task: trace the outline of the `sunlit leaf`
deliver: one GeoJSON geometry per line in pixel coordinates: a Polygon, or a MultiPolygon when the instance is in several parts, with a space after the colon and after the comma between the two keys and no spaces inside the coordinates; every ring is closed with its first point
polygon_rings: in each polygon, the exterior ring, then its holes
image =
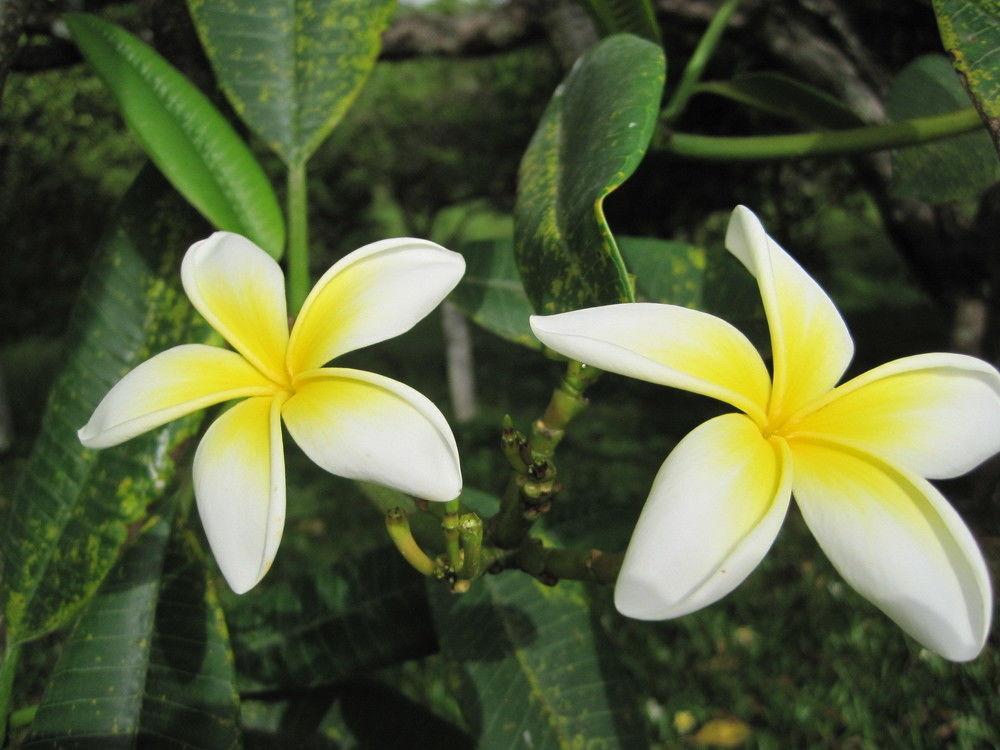
{"type": "Polygon", "coordinates": [[[845,104],[821,90],[782,74],[774,72],[757,72],[741,75],[731,80],[703,82],[696,86],[695,93],[705,93],[720,96],[773,115],[789,119],[807,127],[830,129],[858,127],[865,123],[845,104]]]}
{"type": "Polygon", "coordinates": [[[203,556],[194,537],[180,528],[171,533],[170,520],[161,518],[131,546],[90,603],[62,651],[23,748],[102,747],[180,747],[231,748],[239,746],[238,703],[225,621],[214,591],[207,577],[203,556]]]}
{"type": "Polygon", "coordinates": [[[1000,51],[1000,5],[994,0],[934,0],[933,4],[943,45],[953,57],[955,67],[964,79],[967,88],[993,136],[996,147],[1000,153],[1000,69],[997,64],[997,55],[1000,51]]]}
{"type": "Polygon", "coordinates": [[[216,1],[189,0],[189,9],[221,87],[241,118],[289,165],[302,165],[345,114],[362,88],[378,57],[381,37],[394,8],[395,0],[312,0],[304,1],[232,0],[216,1]]]}
{"type": "MultiPolygon", "coordinates": [[[[934,203],[972,199],[1000,178],[1000,162],[992,146],[988,133],[984,130],[894,151],[892,191],[899,197],[912,198],[934,203]]],[[[952,67],[942,55],[928,55],[919,58],[904,68],[895,79],[889,93],[887,108],[890,117],[895,120],[945,113],[968,106],[968,97],[952,67]]]]}
{"type": "Polygon", "coordinates": [[[142,519],[150,502],[161,496],[175,473],[175,451],[194,434],[202,418],[195,414],[116,448],[95,452],[80,445],[76,433],[111,386],[129,370],[153,354],[178,343],[206,340],[211,334],[181,291],[179,268],[181,254],[190,243],[204,236],[209,229],[152,169],[146,169],[126,196],[116,221],[104,239],[70,318],[65,364],[51,390],[38,437],[0,529],[0,552],[3,562],[3,598],[8,640],[15,642],[33,639],[69,622],[95,590],[116,561],[131,525],[142,519]]]}
{"type": "Polygon", "coordinates": [[[536,311],[547,314],[631,299],[631,292],[626,267],[603,214],[603,200],[631,175],[645,154],[656,122],[663,87],[664,60],[661,48],[629,34],[609,37],[582,56],[555,93],[521,162],[515,217],[515,255],[525,289],[536,311]]]}
{"type": "Polygon", "coordinates": [[[272,187],[255,157],[212,103],[178,71],[150,47],[120,27],[88,14],[72,13],[63,17],[79,49],[113,93],[125,120],[149,156],[176,189],[217,228],[244,234],[277,258],[282,255],[285,233],[283,216],[272,187]]]}

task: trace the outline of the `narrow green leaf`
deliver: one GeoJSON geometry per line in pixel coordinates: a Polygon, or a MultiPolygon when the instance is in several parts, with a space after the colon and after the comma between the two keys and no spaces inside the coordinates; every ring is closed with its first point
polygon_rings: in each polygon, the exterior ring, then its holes
{"type": "Polygon", "coordinates": [[[279,581],[266,580],[252,597],[241,597],[227,610],[242,689],[263,690],[282,688],[304,688],[332,683],[376,668],[434,653],[437,648],[422,578],[390,546],[321,570],[279,581]]]}
{"type": "Polygon", "coordinates": [[[0,558],[4,564],[1,592],[9,641],[16,643],[38,637],[69,622],[100,584],[120,554],[130,525],[142,520],[148,504],[160,496],[175,474],[174,453],[196,430],[202,416],[194,414],[119,447],[97,452],[81,447],[76,433],[111,386],[131,368],[155,353],[181,342],[207,340],[211,334],[188,302],[180,286],[179,264],[182,250],[209,231],[205,224],[164,182],[154,169],[148,168],[138,178],[120,208],[115,225],[105,237],[70,318],[66,363],[52,387],[39,436],[0,527],[0,558]]]}
{"type": "Polygon", "coordinates": [[[644,156],[656,123],[666,67],[660,47],[628,34],[608,37],[581,58],[556,91],[521,162],[515,217],[515,254],[524,287],[536,311],[547,314],[631,299],[627,269],[603,214],[603,200],[630,176],[644,156]]]}
{"type": "Polygon", "coordinates": [[[478,747],[584,748],[589,747],[638,749],[648,745],[645,732],[624,670],[591,612],[584,584],[564,580],[550,588],[517,571],[483,577],[464,596],[451,595],[436,582],[431,582],[431,603],[442,649],[457,677],[454,691],[478,747]]]}
{"type": "Polygon", "coordinates": [[[995,0],[934,0],[933,4],[943,45],[952,56],[955,67],[961,76],[976,106],[992,134],[996,149],[1000,153],[1000,68],[997,64],[996,56],[1000,50],[1000,4],[995,0]]]}
{"type": "Polygon", "coordinates": [[[240,746],[237,696],[225,622],[195,537],[179,528],[172,534],[168,518],[158,520],[125,554],[84,613],[65,646],[35,718],[25,748],[113,747],[145,747],[231,748],[240,746]]]}
{"type": "Polygon", "coordinates": [[[221,86],[239,116],[290,166],[303,165],[350,108],[374,66],[380,50],[381,36],[395,7],[394,0],[283,0],[274,3],[263,0],[225,0],[221,2],[189,0],[189,7],[201,40],[221,86]]]}
{"type": "MultiPolygon", "coordinates": [[[[985,130],[919,146],[896,150],[892,154],[893,171],[892,192],[899,197],[917,199],[932,203],[975,199],[982,191],[1000,179],[1000,162],[985,130]]],[[[944,113],[968,106],[968,97],[952,67],[942,55],[928,55],[916,59],[904,68],[895,79],[889,93],[887,110],[893,121],[944,113]]]]}
{"type": "Polygon", "coordinates": [[[72,13],[63,16],[77,46],[115,96],[123,117],[149,156],[178,191],[217,228],[244,234],[276,258],[281,258],[285,237],[283,215],[271,185],[252,153],[210,101],[188,80],[149,46],[119,27],[88,14],[72,13]]]}
{"type": "MultiPolygon", "coordinates": [[[[533,349],[540,349],[540,345],[531,332],[528,318],[534,313],[518,276],[511,239],[502,238],[468,243],[457,248],[466,258],[467,272],[450,298],[460,310],[480,326],[505,339],[533,349]]],[[[704,250],[681,242],[648,238],[619,237],[617,241],[626,266],[635,277],[636,300],[668,303],[701,309],[706,264],[704,250]]]]}
{"type": "Polygon", "coordinates": [[[661,42],[661,33],[651,0],[578,0],[591,16],[603,36],[619,33],[630,33],[658,44],[661,42]]]}
{"type": "Polygon", "coordinates": [[[695,93],[706,93],[723,97],[776,116],[787,118],[810,128],[833,129],[857,127],[865,124],[848,106],[827,93],[782,74],[773,72],[748,73],[728,81],[716,81],[700,83],[695,88],[695,93]]]}

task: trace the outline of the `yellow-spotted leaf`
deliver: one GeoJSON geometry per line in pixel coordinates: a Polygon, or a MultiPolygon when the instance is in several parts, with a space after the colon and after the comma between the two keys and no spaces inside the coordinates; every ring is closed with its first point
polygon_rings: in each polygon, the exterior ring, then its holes
{"type": "Polygon", "coordinates": [[[151,159],[173,186],[217,228],[244,234],[276,258],[282,256],[285,234],[283,215],[267,178],[253,154],[211,102],[189,81],[154,50],[122,28],[89,14],[73,13],[63,17],[78,48],[115,96],[123,117],[151,159]]]}
{"type": "Polygon", "coordinates": [[[233,748],[240,747],[239,710],[234,671],[224,616],[206,570],[203,554],[193,534],[178,527],[171,531],[169,518],[157,521],[131,546],[90,603],[61,652],[24,746],[31,749],[78,747],[179,747],[233,748]]]}
{"type": "Polygon", "coordinates": [[[633,299],[627,268],[604,216],[603,201],[636,170],[650,142],[659,109],[665,73],[664,53],[657,45],[630,35],[610,36],[581,57],[554,94],[520,164],[515,220],[515,255],[525,290],[536,312],[547,314],[633,299]]]}
{"type": "Polygon", "coordinates": [[[394,8],[395,0],[281,0],[275,3],[263,0],[226,0],[222,2],[189,0],[189,7],[202,43],[222,88],[238,115],[289,165],[303,165],[351,106],[374,66],[380,50],[380,39],[394,8]]]}
{"type": "Polygon", "coordinates": [[[206,340],[212,335],[185,299],[177,272],[181,251],[209,229],[152,168],[145,170],[126,197],[115,224],[102,243],[72,315],[66,338],[66,361],[51,390],[40,433],[0,525],[0,554],[3,564],[2,594],[7,638],[11,644],[35,638],[66,624],[92,595],[115,562],[128,535],[128,527],[143,518],[148,504],[162,495],[174,477],[177,452],[197,431],[201,415],[190,415],[121,446],[97,452],[83,447],[76,431],[87,422],[98,403],[124,374],[160,350],[182,342],[206,340]]]}
{"type": "MultiPolygon", "coordinates": [[[[471,242],[458,248],[466,260],[466,273],[449,298],[462,312],[479,325],[502,338],[533,349],[541,348],[531,331],[528,320],[533,311],[518,274],[511,239],[504,238],[471,242]]],[[[637,237],[618,237],[618,242],[621,253],[629,270],[635,277],[636,296],[639,301],[653,301],[703,309],[704,278],[706,273],[706,257],[703,249],[683,242],[637,237]]]]}
{"type": "Polygon", "coordinates": [[[994,0],[934,0],[933,4],[942,41],[945,47],[952,55],[955,67],[963,78],[971,96],[993,137],[994,143],[1000,153],[1000,76],[995,57],[1000,47],[1000,5],[994,0]]]}

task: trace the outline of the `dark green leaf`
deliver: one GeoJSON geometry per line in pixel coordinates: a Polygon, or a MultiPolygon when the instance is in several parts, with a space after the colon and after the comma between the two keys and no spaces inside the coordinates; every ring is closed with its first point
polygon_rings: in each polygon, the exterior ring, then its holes
{"type": "Polygon", "coordinates": [[[386,684],[372,680],[357,679],[339,686],[337,692],[340,711],[345,723],[354,735],[360,747],[382,750],[411,750],[415,748],[433,748],[437,750],[472,750],[474,746],[470,738],[453,725],[386,684]],[[386,716],[392,716],[391,722],[386,720],[386,716]]]}
{"type": "Polygon", "coordinates": [[[631,33],[659,44],[661,40],[661,34],[651,0],[578,0],[594,20],[603,36],[618,33],[631,33]]]}
{"type": "Polygon", "coordinates": [[[718,81],[699,83],[694,92],[718,95],[776,116],[787,118],[808,127],[835,129],[857,127],[865,124],[849,107],[823,91],[779,73],[769,72],[759,72],[739,76],[729,81],[718,81]]]}
{"type": "Polygon", "coordinates": [[[71,13],[63,17],[83,55],[111,90],[126,121],[152,160],[175,188],[217,228],[244,234],[278,259],[282,254],[285,237],[283,216],[272,187],[256,159],[225,119],[201,92],[155,51],[123,29],[89,14],[71,13]]]}
{"type": "MultiPolygon", "coordinates": [[[[892,191],[898,196],[936,203],[972,199],[1000,178],[1000,164],[987,133],[983,130],[927,144],[894,151],[892,191]]],[[[951,66],[943,56],[928,55],[918,58],[902,70],[893,83],[888,97],[887,110],[893,120],[945,113],[968,106],[968,98],[951,66]]]]}
{"type": "Polygon", "coordinates": [[[264,0],[226,0],[222,2],[189,1],[189,7],[197,29],[220,84],[238,114],[289,165],[303,165],[347,111],[362,88],[379,55],[381,35],[395,6],[394,0],[321,0],[268,2],[264,0]]]}
{"type": "MultiPolygon", "coordinates": [[[[458,248],[466,258],[467,272],[451,297],[452,301],[477,324],[506,339],[533,349],[541,348],[530,329],[528,320],[533,311],[518,276],[511,241],[504,238],[470,243],[458,248]]],[[[682,242],[645,238],[619,237],[618,244],[626,266],[636,279],[636,298],[640,301],[661,302],[697,308],[702,306],[703,277],[706,271],[705,252],[701,249],[682,242]]]]}
{"type": "Polygon", "coordinates": [[[515,217],[515,255],[525,289],[536,311],[547,314],[628,300],[631,296],[626,266],[604,217],[603,200],[632,174],[645,154],[656,123],[664,79],[663,50],[651,43],[626,34],[607,38],[583,56],[556,91],[521,162],[515,217]]]}
{"type": "Polygon", "coordinates": [[[627,678],[590,610],[586,588],[578,582],[564,581],[550,588],[517,571],[483,577],[462,597],[447,593],[439,583],[431,582],[431,603],[443,652],[456,673],[455,693],[478,747],[582,748],[589,747],[638,749],[648,745],[627,678]]]}
{"type": "Polygon", "coordinates": [[[450,298],[462,312],[482,327],[503,338],[533,349],[541,349],[540,345],[531,332],[528,320],[533,311],[519,277],[514,256],[512,240],[504,238],[495,240],[484,240],[466,244],[456,248],[466,258],[466,272],[450,298]]]}
{"type": "Polygon", "coordinates": [[[196,430],[202,416],[192,415],[124,445],[99,452],[82,448],[75,432],[88,420],[95,406],[117,380],[149,356],[178,343],[205,340],[211,335],[181,291],[179,268],[181,253],[208,229],[152,168],[145,170],[125,198],[114,227],[104,239],[69,322],[66,363],[51,390],[40,433],[0,529],[0,553],[4,564],[2,588],[8,640],[17,642],[35,638],[68,623],[98,587],[119,556],[130,526],[143,518],[149,503],[161,495],[175,473],[174,453],[196,430]]]}
{"type": "Polygon", "coordinates": [[[953,57],[955,67],[961,75],[972,98],[993,136],[996,147],[1000,153],[1000,68],[997,63],[996,56],[1000,50],[1000,5],[994,0],[933,0],[943,45],[953,57]]]}
{"type": "Polygon", "coordinates": [[[241,597],[228,612],[239,674],[245,689],[302,688],[327,684],[379,667],[427,655],[437,650],[422,578],[405,562],[394,548],[384,548],[326,569],[280,581],[266,579],[252,596],[241,597]]]}
{"type": "Polygon", "coordinates": [[[203,556],[193,535],[178,528],[172,535],[168,519],[160,519],[128,550],[86,610],[62,652],[32,726],[25,748],[126,747],[230,748],[239,746],[238,704],[225,621],[213,589],[207,577],[203,556]]]}

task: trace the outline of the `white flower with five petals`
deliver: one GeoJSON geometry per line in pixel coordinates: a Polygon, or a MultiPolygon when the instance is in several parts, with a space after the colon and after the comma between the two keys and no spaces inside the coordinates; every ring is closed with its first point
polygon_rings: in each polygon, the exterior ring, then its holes
{"type": "Polygon", "coordinates": [[[536,337],[555,351],[601,369],[710,396],[741,410],[706,421],[681,440],[662,465],[632,536],[615,589],[615,605],[623,614],[640,619],[667,619],[693,612],[720,599],[747,578],[773,544],[793,495],[808,526],[835,567],[849,583],[921,643],[950,660],[974,659],[985,643],[993,610],[987,568],[973,537],[951,505],[928,480],[963,475],[1000,450],[1000,374],[984,361],[957,354],[926,354],[894,360],[836,387],[853,355],[853,342],[835,306],[814,280],[768,235],[753,212],[741,206],[733,212],[726,238],[727,247],[757,280],[769,325],[773,356],[773,378],[753,345],[731,325],[709,314],[663,304],[621,304],[531,318],[536,337]]]}
{"type": "Polygon", "coordinates": [[[236,351],[196,344],[177,346],[154,356],[134,369],[110,390],[78,437],[89,448],[108,448],[198,409],[234,399],[243,399],[212,422],[197,448],[192,469],[196,502],[210,546],[227,582],[237,594],[254,587],[271,567],[281,536],[285,517],[285,483],[281,421],[297,444],[321,468],[347,478],[376,482],[429,500],[447,502],[460,494],[462,482],[456,443],[444,416],[426,397],[400,382],[368,372],[323,366],[339,355],[404,333],[436,307],[459,281],[466,267],[461,256],[426,240],[405,238],[385,240],[362,247],[337,262],[314,286],[289,332],[283,272],[275,261],[248,239],[221,231],[189,248],[181,267],[183,286],[193,305],[236,351]]]}

